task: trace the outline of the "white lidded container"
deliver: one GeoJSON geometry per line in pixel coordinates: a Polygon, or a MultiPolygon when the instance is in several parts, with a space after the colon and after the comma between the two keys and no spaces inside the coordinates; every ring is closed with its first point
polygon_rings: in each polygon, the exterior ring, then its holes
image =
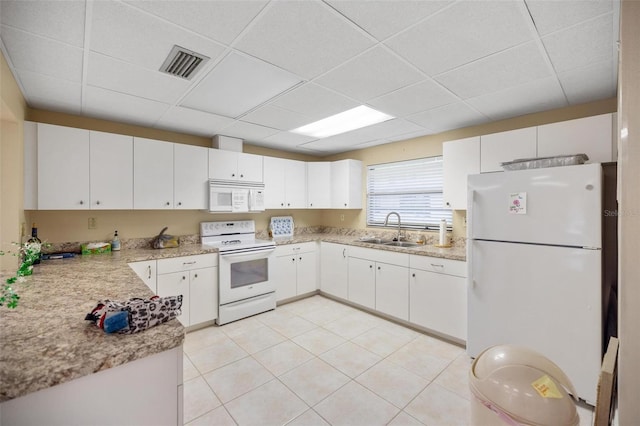
{"type": "Polygon", "coordinates": [[[469,384],[472,395],[471,404],[471,424],[481,426],[506,425],[515,426],[525,425],[548,426],[575,426],[580,423],[574,400],[568,393],[575,394],[575,389],[566,375],[556,364],[540,354],[523,346],[509,345],[492,346],[480,354],[473,362],[469,374],[469,384]]]}

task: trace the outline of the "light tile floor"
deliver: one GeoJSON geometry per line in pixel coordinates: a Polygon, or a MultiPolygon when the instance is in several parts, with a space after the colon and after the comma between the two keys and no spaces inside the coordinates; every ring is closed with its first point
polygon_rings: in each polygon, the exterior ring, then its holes
{"type": "MultiPolygon", "coordinates": [[[[445,342],[320,296],[315,296],[276,308],[272,311],[220,327],[214,326],[188,333],[184,345],[184,425],[286,425],[423,425],[436,426],[469,424],[470,410],[467,376],[471,361],[462,348],[445,342]]],[[[578,406],[582,426],[591,425],[592,411],[578,406]]]]}

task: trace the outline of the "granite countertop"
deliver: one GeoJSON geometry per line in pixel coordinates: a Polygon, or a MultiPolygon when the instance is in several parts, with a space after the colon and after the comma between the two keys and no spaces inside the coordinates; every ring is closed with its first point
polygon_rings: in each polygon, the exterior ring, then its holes
{"type": "Polygon", "coordinates": [[[382,250],[448,259],[462,261],[466,261],[466,247],[463,245],[457,245],[450,248],[437,248],[432,242],[414,247],[397,247],[378,244],[368,243],[360,241],[361,235],[353,234],[323,233],[312,233],[308,234],[297,234],[293,237],[288,239],[277,239],[275,244],[279,245],[318,241],[328,242],[356,246],[382,250]]]}
{"type": "MultiPolygon", "coordinates": [[[[133,261],[197,254],[216,251],[197,245],[190,245],[177,248],[160,250],[136,249],[104,254],[45,261],[34,267],[34,274],[14,286],[20,296],[18,309],[0,308],[0,403],[14,398],[180,346],[184,339],[184,328],[179,321],[174,320],[133,335],[117,334],[107,334],[84,318],[100,299],[123,300],[133,297],[149,297],[154,295],[126,263],[133,261]]],[[[12,274],[0,273],[3,280],[12,274]]]]}

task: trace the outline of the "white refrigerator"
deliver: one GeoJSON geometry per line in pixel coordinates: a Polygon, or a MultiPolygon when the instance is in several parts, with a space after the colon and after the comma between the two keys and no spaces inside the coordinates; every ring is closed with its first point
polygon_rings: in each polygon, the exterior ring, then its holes
{"type": "Polygon", "coordinates": [[[583,165],[471,175],[468,179],[468,328],[467,353],[474,358],[489,346],[508,343],[524,345],[541,353],[557,364],[570,378],[580,398],[595,405],[602,350],[601,265],[602,244],[601,231],[602,173],[600,164],[583,165]]]}

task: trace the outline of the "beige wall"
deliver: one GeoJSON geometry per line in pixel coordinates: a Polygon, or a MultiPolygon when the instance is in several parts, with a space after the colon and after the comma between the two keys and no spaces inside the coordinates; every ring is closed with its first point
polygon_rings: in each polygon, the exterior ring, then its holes
{"type": "MultiPolygon", "coordinates": [[[[0,53],[0,194],[0,251],[12,250],[11,242],[19,242],[21,238],[21,224],[25,221],[23,208],[23,125],[26,109],[25,101],[2,53],[0,53]]],[[[12,256],[0,256],[0,268],[13,268],[17,263],[17,258],[12,256]]]]}
{"type": "Polygon", "coordinates": [[[638,424],[640,417],[640,405],[637,400],[640,393],[640,312],[638,308],[640,300],[640,265],[637,260],[640,248],[640,76],[640,2],[625,0],[621,3],[620,48],[620,61],[618,95],[619,103],[619,129],[627,129],[628,133],[626,137],[621,135],[619,142],[619,213],[619,330],[620,344],[618,381],[619,403],[619,425],[638,424]]]}

